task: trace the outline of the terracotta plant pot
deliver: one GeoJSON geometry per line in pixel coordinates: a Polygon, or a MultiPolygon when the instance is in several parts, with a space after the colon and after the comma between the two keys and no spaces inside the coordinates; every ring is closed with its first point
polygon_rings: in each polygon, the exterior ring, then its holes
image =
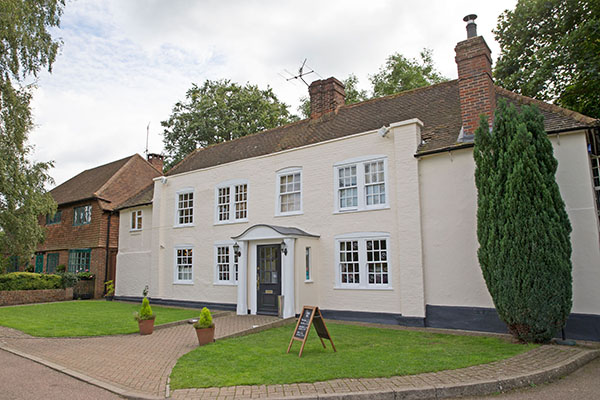
{"type": "Polygon", "coordinates": [[[215,328],[214,326],[210,328],[196,328],[196,332],[199,344],[199,346],[201,346],[209,343],[214,342],[214,336],[215,328]]]}
{"type": "Polygon", "coordinates": [[[153,334],[154,323],[154,319],[151,319],[147,320],[142,320],[138,321],[140,334],[143,335],[153,334]]]}

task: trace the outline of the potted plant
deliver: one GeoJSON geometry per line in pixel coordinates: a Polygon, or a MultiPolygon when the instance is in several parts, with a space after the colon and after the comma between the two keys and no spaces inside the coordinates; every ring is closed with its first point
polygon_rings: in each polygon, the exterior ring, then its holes
{"type": "Polygon", "coordinates": [[[214,338],[215,326],[213,322],[212,316],[208,308],[204,307],[201,311],[200,316],[198,320],[194,325],[199,343],[199,347],[200,346],[213,342],[214,338]]]}
{"type": "Polygon", "coordinates": [[[152,334],[154,326],[155,317],[156,317],[151,308],[147,297],[143,297],[142,306],[140,312],[136,312],[134,315],[135,320],[138,321],[140,334],[145,335],[152,334]]]}
{"type": "Polygon", "coordinates": [[[105,282],[105,292],[106,290],[105,299],[108,301],[112,301],[114,297],[115,288],[113,280],[108,280],[110,281],[105,282]]]}

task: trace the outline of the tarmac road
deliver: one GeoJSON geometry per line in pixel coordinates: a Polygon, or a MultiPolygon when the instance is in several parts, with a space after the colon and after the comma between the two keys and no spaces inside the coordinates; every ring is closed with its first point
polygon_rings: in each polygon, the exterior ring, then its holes
{"type": "Polygon", "coordinates": [[[498,395],[493,395],[482,397],[464,397],[463,400],[514,400],[518,399],[537,400],[575,400],[600,399],[600,357],[596,359],[569,375],[552,383],[545,384],[525,389],[520,389],[498,395]]]}
{"type": "Polygon", "coordinates": [[[35,400],[46,399],[50,400],[57,399],[87,400],[91,399],[100,400],[113,400],[122,399],[121,397],[92,385],[83,382],[47,367],[0,349],[0,399],[5,400],[35,400]]]}

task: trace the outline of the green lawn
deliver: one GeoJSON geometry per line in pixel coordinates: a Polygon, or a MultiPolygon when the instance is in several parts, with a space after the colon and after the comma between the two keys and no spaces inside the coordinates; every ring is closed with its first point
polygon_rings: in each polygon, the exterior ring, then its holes
{"type": "MultiPolygon", "coordinates": [[[[0,325],[16,329],[34,336],[49,337],[92,336],[133,333],[138,331],[138,325],[133,316],[134,312],[139,311],[142,304],[116,302],[85,300],[83,301],[75,301],[5,307],[0,308],[0,325]]],[[[152,306],[153,311],[156,315],[155,325],[157,325],[199,316],[199,310],[170,308],[156,306],[152,306]]]]}
{"type": "Polygon", "coordinates": [[[337,349],[337,354],[332,351],[329,341],[325,341],[327,349],[323,348],[313,328],[307,341],[302,357],[298,357],[301,342],[295,340],[290,354],[285,353],[295,325],[286,326],[247,336],[219,341],[196,349],[180,358],[172,371],[170,384],[172,389],[219,386],[269,384],[279,384],[320,381],[340,378],[385,377],[414,374],[460,368],[507,358],[532,349],[537,346],[514,344],[497,338],[438,334],[328,323],[328,327],[337,349]]]}

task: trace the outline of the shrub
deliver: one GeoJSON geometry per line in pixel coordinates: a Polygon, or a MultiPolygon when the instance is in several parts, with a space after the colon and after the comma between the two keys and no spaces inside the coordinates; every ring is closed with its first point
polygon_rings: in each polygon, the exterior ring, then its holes
{"type": "Polygon", "coordinates": [[[15,272],[11,273],[0,275],[0,290],[6,291],[23,290],[33,290],[54,289],[61,288],[61,277],[57,275],[51,275],[23,272],[15,272]]]}
{"type": "Polygon", "coordinates": [[[199,329],[210,328],[214,326],[214,325],[211,313],[209,309],[205,307],[201,309],[199,320],[194,325],[195,328],[199,329]]]}
{"type": "Polygon", "coordinates": [[[113,280],[110,280],[105,282],[105,288],[106,292],[105,296],[109,297],[114,295],[115,290],[115,286],[113,280]]]}
{"type": "Polygon", "coordinates": [[[62,273],[66,272],[66,265],[62,264],[56,267],[56,272],[58,273],[62,273]]]}
{"type": "Polygon", "coordinates": [[[61,287],[64,288],[74,287],[78,280],[78,278],[76,274],[69,272],[65,272],[58,274],[61,278],[61,287]]]}
{"type": "Polygon", "coordinates": [[[478,256],[483,275],[499,316],[507,325],[510,332],[520,340],[528,342],[547,342],[565,325],[572,304],[571,249],[570,236],[571,228],[555,177],[558,163],[553,155],[553,148],[544,130],[543,117],[534,107],[522,106],[519,113],[514,105],[508,106],[505,101],[500,101],[496,110],[493,131],[489,133],[487,121],[483,118],[476,133],[474,155],[476,163],[475,179],[478,192],[477,231],[480,246],[478,256]]]}
{"type": "Polygon", "coordinates": [[[149,303],[148,297],[144,297],[142,302],[142,306],[140,312],[135,312],[134,317],[136,321],[147,320],[155,319],[155,314],[153,313],[149,303]]]}

